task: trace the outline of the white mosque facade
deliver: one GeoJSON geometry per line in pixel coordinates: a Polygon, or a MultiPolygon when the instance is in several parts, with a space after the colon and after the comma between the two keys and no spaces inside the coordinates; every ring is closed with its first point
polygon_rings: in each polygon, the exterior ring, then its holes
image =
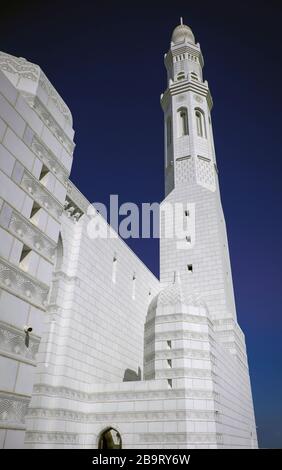
{"type": "MultiPolygon", "coordinates": [[[[164,114],[165,145],[165,203],[195,206],[195,231],[183,236],[184,249],[179,249],[179,239],[165,237],[164,233],[173,222],[170,218],[160,219],[160,279],[156,278],[118,236],[90,239],[87,229],[90,217],[87,211],[90,204],[69,179],[74,149],[72,118],[70,111],[40,68],[22,58],[0,52],[0,448],[167,448],[174,449],[197,448],[257,448],[257,437],[244,335],[237,321],[225,223],[221,203],[211,121],[212,100],[208,84],[202,77],[203,56],[190,28],[181,23],[173,32],[169,51],[165,56],[167,88],[160,100],[164,114]]],[[[97,216],[110,234],[114,232],[101,215],[97,216]]],[[[189,209],[179,215],[189,224],[189,209]]]]}

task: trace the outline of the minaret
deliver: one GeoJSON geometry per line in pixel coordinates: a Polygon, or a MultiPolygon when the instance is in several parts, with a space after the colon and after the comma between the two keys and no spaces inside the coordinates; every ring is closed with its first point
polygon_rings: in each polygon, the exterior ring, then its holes
{"type": "Polygon", "coordinates": [[[169,50],[165,57],[165,64],[167,71],[167,89],[161,97],[161,103],[164,113],[165,141],[165,203],[183,203],[183,211],[176,216],[183,218],[183,225],[189,227],[184,235],[181,243],[177,237],[165,238],[164,229],[172,220],[161,221],[161,250],[160,271],[162,286],[168,285],[172,282],[173,272],[178,271],[187,290],[199,293],[205,299],[211,315],[214,319],[227,318],[236,320],[236,314],[225,224],[220,199],[211,117],[212,99],[207,81],[203,81],[202,70],[204,63],[200,45],[196,43],[192,29],[182,23],[174,29],[169,50]],[[195,233],[193,228],[195,215],[195,233]]]}

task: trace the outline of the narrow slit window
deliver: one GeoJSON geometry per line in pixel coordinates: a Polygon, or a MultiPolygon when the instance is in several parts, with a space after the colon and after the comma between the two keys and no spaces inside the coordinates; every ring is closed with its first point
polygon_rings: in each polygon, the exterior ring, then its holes
{"type": "Polygon", "coordinates": [[[169,359],[167,361],[169,367],[171,368],[172,366],[172,361],[173,360],[169,359]]]}
{"type": "Polygon", "coordinates": [[[185,217],[189,217],[189,215],[190,215],[188,210],[185,210],[185,217]]]}
{"type": "Polygon", "coordinates": [[[136,276],[134,272],[132,279],[132,299],[135,300],[136,288],[136,276]]]}
{"type": "Polygon", "coordinates": [[[188,264],[187,267],[189,273],[192,273],[193,271],[193,265],[192,264],[188,264]]]}
{"type": "Polygon", "coordinates": [[[168,384],[171,389],[172,387],[172,379],[168,379],[168,384]]]}
{"type": "Polygon", "coordinates": [[[166,127],[166,131],[167,143],[167,147],[169,147],[171,145],[172,141],[172,128],[171,117],[169,117],[167,118],[166,127]]]}
{"type": "Polygon", "coordinates": [[[115,285],[116,281],[117,265],[117,259],[115,255],[113,259],[112,272],[112,281],[115,285]]]}
{"type": "Polygon", "coordinates": [[[168,348],[171,349],[171,340],[168,340],[167,343],[168,348]]]}

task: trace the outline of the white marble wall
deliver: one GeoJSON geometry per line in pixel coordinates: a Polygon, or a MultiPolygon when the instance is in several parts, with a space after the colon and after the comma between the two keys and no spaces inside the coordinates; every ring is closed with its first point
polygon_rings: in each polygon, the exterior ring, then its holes
{"type": "Polygon", "coordinates": [[[0,440],[3,447],[23,447],[26,411],[32,390],[37,351],[42,331],[44,314],[47,304],[60,225],[60,220],[67,188],[66,184],[71,167],[73,146],[73,132],[70,112],[38,66],[4,53],[0,53],[0,411],[0,440]],[[30,336],[29,348],[25,346],[24,325],[30,325],[33,330],[30,336]],[[21,261],[23,248],[30,250],[27,256],[21,261]]]}

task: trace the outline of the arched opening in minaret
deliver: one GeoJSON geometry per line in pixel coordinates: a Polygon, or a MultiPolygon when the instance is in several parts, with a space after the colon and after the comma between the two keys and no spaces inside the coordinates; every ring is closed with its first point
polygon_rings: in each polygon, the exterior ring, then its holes
{"type": "Polygon", "coordinates": [[[204,113],[201,109],[197,108],[195,110],[195,114],[197,131],[197,135],[200,137],[205,137],[206,139],[206,129],[204,113]]]}
{"type": "Polygon", "coordinates": [[[182,137],[183,136],[188,135],[188,117],[187,108],[183,107],[182,107],[178,109],[177,113],[178,117],[177,122],[178,120],[178,137],[182,137]]]}
{"type": "Polygon", "coordinates": [[[122,440],[120,434],[116,429],[112,428],[106,428],[101,434],[99,438],[98,447],[98,449],[121,449],[122,447],[122,440]]]}

